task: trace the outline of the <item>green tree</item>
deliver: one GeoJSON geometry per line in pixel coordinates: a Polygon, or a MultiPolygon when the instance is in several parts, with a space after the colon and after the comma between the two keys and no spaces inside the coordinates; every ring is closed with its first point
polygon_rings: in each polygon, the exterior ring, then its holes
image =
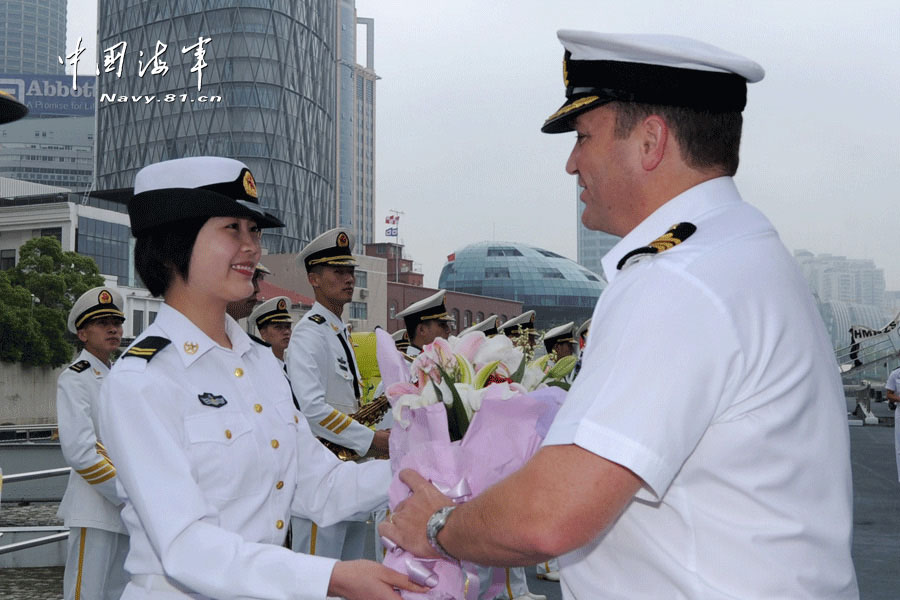
{"type": "Polygon", "coordinates": [[[71,360],[75,348],[67,336],[67,314],[77,298],[87,290],[105,284],[94,259],[68,251],[63,251],[58,240],[52,237],[41,237],[28,240],[19,250],[20,260],[14,268],[0,273],[0,360],[32,366],[59,366],[71,360]]]}

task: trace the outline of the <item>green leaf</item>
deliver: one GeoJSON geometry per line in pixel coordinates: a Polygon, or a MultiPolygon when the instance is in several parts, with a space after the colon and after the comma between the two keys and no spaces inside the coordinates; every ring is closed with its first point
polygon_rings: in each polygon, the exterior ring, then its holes
{"type": "Polygon", "coordinates": [[[550,370],[545,377],[545,379],[558,380],[564,379],[574,368],[577,361],[575,356],[570,355],[559,360],[550,370]]]}
{"type": "Polygon", "coordinates": [[[451,441],[456,441],[462,439],[468,429],[469,421],[465,408],[453,382],[441,366],[438,364],[435,365],[440,373],[443,381],[448,385],[452,395],[452,403],[448,410],[448,425],[451,441]]]}
{"type": "Polygon", "coordinates": [[[519,365],[516,371],[512,374],[510,378],[516,383],[521,383],[523,377],[526,369],[527,357],[523,356],[522,360],[519,365]]]}
{"type": "Polygon", "coordinates": [[[547,383],[547,386],[550,387],[551,386],[558,387],[568,392],[570,388],[570,384],[564,381],[555,380],[547,383]]]}
{"type": "Polygon", "coordinates": [[[489,378],[496,370],[500,364],[499,360],[487,364],[480,369],[475,376],[474,385],[474,389],[481,389],[485,386],[489,378]]]}

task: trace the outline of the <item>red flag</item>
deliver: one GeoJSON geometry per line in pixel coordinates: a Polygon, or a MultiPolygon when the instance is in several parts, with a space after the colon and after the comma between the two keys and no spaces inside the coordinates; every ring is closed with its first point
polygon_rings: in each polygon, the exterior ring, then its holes
{"type": "Polygon", "coordinates": [[[454,262],[455,260],[455,253],[453,253],[447,256],[447,261],[450,262],[454,262]]]}

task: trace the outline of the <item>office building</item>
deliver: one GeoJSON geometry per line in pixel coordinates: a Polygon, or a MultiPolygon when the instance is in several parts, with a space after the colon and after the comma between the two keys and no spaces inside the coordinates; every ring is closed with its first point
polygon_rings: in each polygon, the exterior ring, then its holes
{"type": "Polygon", "coordinates": [[[581,219],[586,205],[578,198],[583,188],[578,186],[576,195],[577,217],[576,227],[577,235],[577,263],[598,275],[603,276],[601,259],[621,238],[604,232],[591,230],[584,226],[581,219]]]}
{"type": "Polygon", "coordinates": [[[25,73],[56,74],[63,75],[65,66],[59,64],[58,57],[66,57],[67,0],[0,0],[0,73],[21,74],[25,73]]]}

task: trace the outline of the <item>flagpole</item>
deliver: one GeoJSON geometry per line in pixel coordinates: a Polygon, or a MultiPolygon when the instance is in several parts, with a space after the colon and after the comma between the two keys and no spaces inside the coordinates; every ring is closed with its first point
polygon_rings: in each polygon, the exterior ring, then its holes
{"type": "Polygon", "coordinates": [[[400,215],[405,214],[404,212],[393,209],[389,209],[389,212],[393,214],[385,220],[390,220],[390,224],[394,226],[395,245],[397,246],[394,258],[395,258],[395,282],[399,284],[399,261],[401,257],[400,255],[399,232],[399,223],[400,215]]]}

